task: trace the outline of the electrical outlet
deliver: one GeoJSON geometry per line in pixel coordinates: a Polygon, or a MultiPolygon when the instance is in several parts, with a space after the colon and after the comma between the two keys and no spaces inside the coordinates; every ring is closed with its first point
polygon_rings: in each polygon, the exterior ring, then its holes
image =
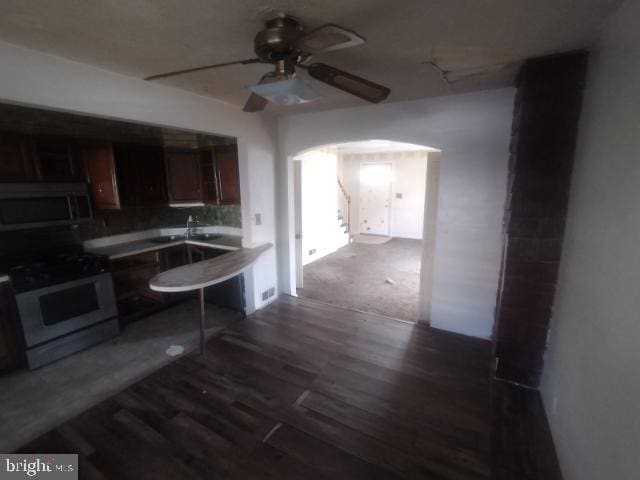
{"type": "Polygon", "coordinates": [[[275,294],[275,289],[276,288],[272,287],[270,289],[269,287],[268,293],[268,297],[270,298],[274,296],[275,294]]]}
{"type": "Polygon", "coordinates": [[[262,220],[261,213],[256,213],[255,216],[255,225],[258,226],[262,224],[262,220]]]}
{"type": "Polygon", "coordinates": [[[397,199],[401,199],[403,198],[403,194],[401,193],[396,193],[396,197],[397,199]]]}
{"type": "Polygon", "coordinates": [[[309,253],[310,256],[315,254],[316,253],[316,249],[314,248],[315,249],[311,249],[310,248],[309,253]]]}

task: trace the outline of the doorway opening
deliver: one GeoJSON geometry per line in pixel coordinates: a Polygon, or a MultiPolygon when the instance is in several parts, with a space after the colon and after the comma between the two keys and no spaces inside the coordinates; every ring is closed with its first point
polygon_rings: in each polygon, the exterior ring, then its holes
{"type": "Polygon", "coordinates": [[[301,152],[293,158],[294,202],[296,245],[296,291],[298,296],[370,313],[374,313],[410,322],[429,321],[438,191],[440,151],[426,146],[383,140],[368,140],[315,147],[301,152]]]}

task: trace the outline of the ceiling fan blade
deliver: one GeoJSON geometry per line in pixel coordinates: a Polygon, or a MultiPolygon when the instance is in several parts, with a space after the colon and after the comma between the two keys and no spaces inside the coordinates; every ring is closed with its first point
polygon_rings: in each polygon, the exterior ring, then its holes
{"type": "Polygon", "coordinates": [[[355,32],[333,24],[326,24],[304,35],[298,42],[298,47],[304,52],[313,54],[338,50],[352,47],[366,43],[366,40],[355,32]]]}
{"type": "Polygon", "coordinates": [[[391,91],[386,87],[333,67],[320,63],[315,63],[306,67],[310,76],[327,84],[368,101],[374,103],[378,103],[387,98],[391,91]]]}
{"type": "Polygon", "coordinates": [[[144,80],[148,81],[163,78],[184,74],[190,73],[203,70],[216,68],[239,64],[245,65],[247,64],[260,63],[262,60],[255,58],[257,59],[249,59],[245,60],[222,63],[203,66],[180,70],[159,74],[153,75],[145,78],[144,80]]]}
{"type": "Polygon", "coordinates": [[[244,112],[251,112],[249,113],[263,111],[266,107],[268,103],[268,100],[254,93],[252,93],[249,97],[243,109],[244,112]]]}

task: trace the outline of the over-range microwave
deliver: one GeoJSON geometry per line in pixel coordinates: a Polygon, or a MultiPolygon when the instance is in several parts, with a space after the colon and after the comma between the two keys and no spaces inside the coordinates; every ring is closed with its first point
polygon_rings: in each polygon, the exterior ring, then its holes
{"type": "Polygon", "coordinates": [[[34,183],[0,183],[0,231],[17,230],[64,225],[72,225],[92,221],[91,205],[86,184],[78,183],[60,183],[56,184],[34,183]]]}

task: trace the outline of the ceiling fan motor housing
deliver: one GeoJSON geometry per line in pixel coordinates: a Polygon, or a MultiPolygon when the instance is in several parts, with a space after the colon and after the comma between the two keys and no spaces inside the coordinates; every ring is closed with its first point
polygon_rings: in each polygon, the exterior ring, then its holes
{"type": "Polygon", "coordinates": [[[266,22],[265,29],[259,32],[254,39],[255,54],[263,61],[268,62],[273,62],[279,60],[290,60],[297,61],[303,52],[297,46],[299,40],[303,35],[303,31],[302,27],[298,21],[290,17],[279,17],[266,22]]]}

